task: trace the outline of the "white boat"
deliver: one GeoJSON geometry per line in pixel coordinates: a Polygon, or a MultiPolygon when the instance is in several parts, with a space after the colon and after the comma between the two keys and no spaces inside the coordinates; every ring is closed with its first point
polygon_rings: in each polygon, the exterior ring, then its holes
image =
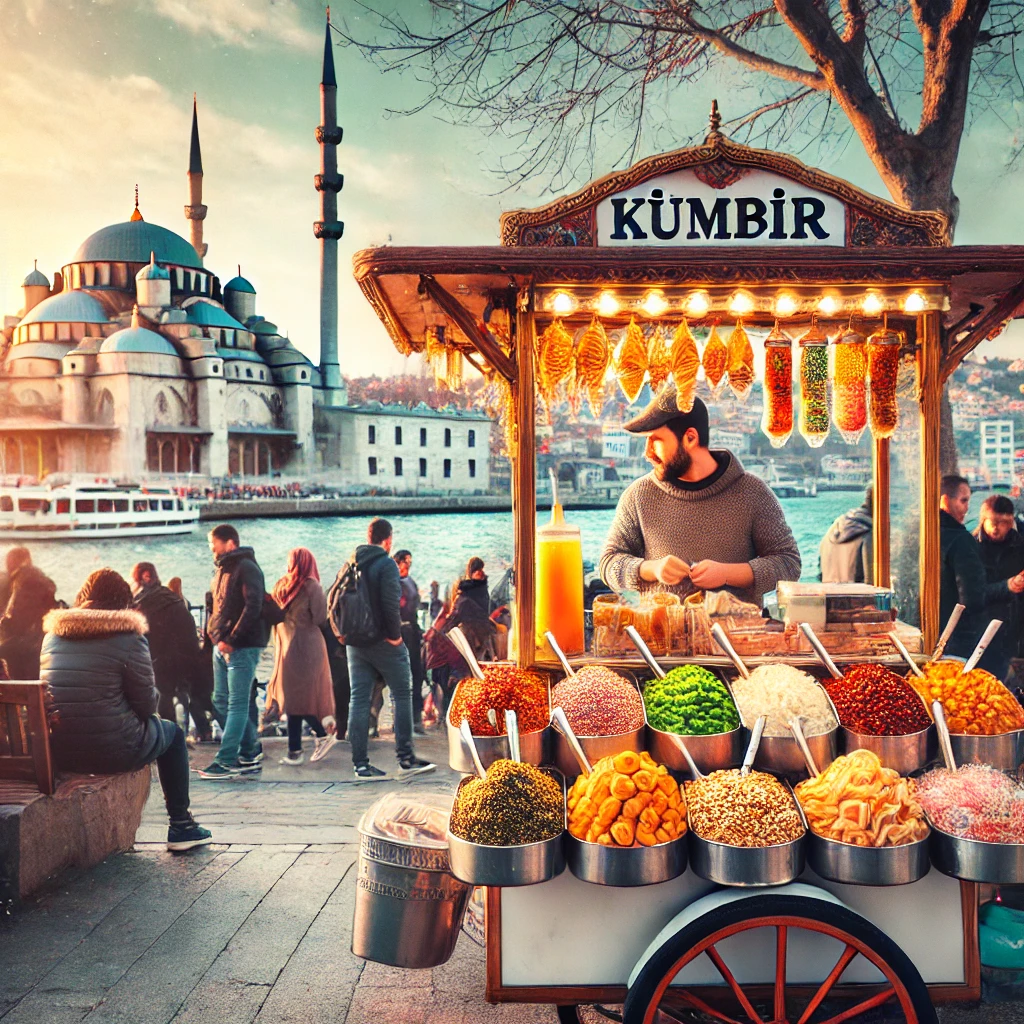
{"type": "Polygon", "coordinates": [[[199,506],[167,487],[120,484],[100,478],[74,479],[70,481],[12,485],[0,484],[0,543],[46,540],[121,538],[189,534],[199,520],[199,506]]]}

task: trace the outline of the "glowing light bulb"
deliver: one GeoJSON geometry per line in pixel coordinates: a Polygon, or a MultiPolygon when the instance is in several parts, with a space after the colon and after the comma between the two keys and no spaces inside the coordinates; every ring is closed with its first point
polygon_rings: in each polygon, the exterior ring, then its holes
{"type": "Polygon", "coordinates": [[[668,307],[668,303],[661,292],[657,290],[653,290],[648,292],[643,301],[641,308],[649,315],[654,316],[658,316],[665,312],[668,307]]]}
{"type": "Polygon", "coordinates": [[[926,302],[925,298],[920,291],[914,290],[906,298],[904,302],[904,310],[909,313],[916,313],[923,312],[926,308],[926,302]]]}
{"type": "Polygon", "coordinates": [[[873,292],[870,292],[865,295],[862,305],[864,313],[868,315],[876,315],[882,311],[883,305],[882,301],[878,294],[873,292]]]}
{"type": "Polygon", "coordinates": [[[834,316],[839,309],[839,302],[836,296],[829,294],[822,296],[818,304],[818,310],[828,316],[834,316]]]}
{"type": "Polygon", "coordinates": [[[694,317],[702,317],[706,315],[710,308],[710,299],[708,293],[704,291],[695,291],[688,296],[685,305],[686,310],[688,314],[694,317]]]}
{"type": "Polygon", "coordinates": [[[568,293],[563,291],[559,291],[554,294],[551,301],[551,308],[556,314],[563,315],[567,315],[572,313],[576,309],[577,303],[574,297],[568,293]]]}
{"type": "Polygon", "coordinates": [[[747,314],[754,310],[754,302],[753,298],[749,293],[742,291],[736,291],[730,300],[729,311],[735,314],[747,314]]]}
{"type": "Polygon", "coordinates": [[[775,311],[778,316],[789,316],[796,312],[797,308],[797,301],[795,297],[788,293],[781,293],[776,297],[775,304],[775,311]]]}
{"type": "Polygon", "coordinates": [[[597,309],[600,315],[605,316],[614,316],[618,311],[620,307],[619,301],[613,293],[606,291],[601,293],[598,300],[597,309]]]}

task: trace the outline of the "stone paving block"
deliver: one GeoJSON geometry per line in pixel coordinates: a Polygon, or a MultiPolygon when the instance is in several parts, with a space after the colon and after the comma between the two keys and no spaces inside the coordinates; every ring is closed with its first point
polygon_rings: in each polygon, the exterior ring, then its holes
{"type": "Polygon", "coordinates": [[[172,1018],[195,986],[244,922],[298,855],[269,848],[248,853],[178,917],[133,965],[85,1020],[92,1024],[164,1024],[172,1018]]]}
{"type": "MultiPolygon", "coordinates": [[[[127,854],[112,857],[88,871],[72,872],[62,878],[60,886],[44,892],[29,900],[0,933],[0,1006],[6,1004],[8,1008],[20,999],[95,929],[124,900],[153,880],[153,857],[148,854],[127,854]]],[[[183,879],[198,871],[221,851],[207,848],[188,857],[175,858],[162,870],[183,879]]],[[[167,857],[166,852],[161,846],[161,855],[167,857]]]]}
{"type": "MultiPolygon", "coordinates": [[[[355,892],[355,851],[344,851],[351,859],[346,874],[311,926],[281,973],[256,1019],[256,1024],[343,1024],[364,962],[353,956],[350,951],[352,918],[355,892]]],[[[384,1017],[377,1024],[391,1024],[384,1017]]]]}
{"type": "Polygon", "coordinates": [[[133,965],[197,899],[241,861],[245,854],[232,851],[222,851],[212,856],[173,857],[165,852],[163,861],[151,867],[149,881],[113,908],[88,936],[55,965],[4,1019],[4,1024],[61,1024],[81,1021],[125,975],[133,965]]]}

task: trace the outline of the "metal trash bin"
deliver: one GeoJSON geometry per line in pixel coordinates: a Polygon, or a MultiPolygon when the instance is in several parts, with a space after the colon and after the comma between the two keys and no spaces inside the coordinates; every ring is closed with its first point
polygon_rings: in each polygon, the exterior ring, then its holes
{"type": "Polygon", "coordinates": [[[446,834],[452,802],[451,794],[425,793],[409,796],[393,793],[385,795],[364,813],[357,827],[361,838],[351,952],[364,959],[402,968],[431,968],[447,962],[454,950],[472,888],[451,875],[446,834]]]}

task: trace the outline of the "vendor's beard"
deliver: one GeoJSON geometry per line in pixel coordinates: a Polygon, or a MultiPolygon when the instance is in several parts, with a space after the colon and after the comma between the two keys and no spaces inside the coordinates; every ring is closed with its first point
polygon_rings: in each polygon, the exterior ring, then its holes
{"type": "Polygon", "coordinates": [[[675,482],[681,479],[689,470],[692,464],[692,458],[684,448],[680,447],[668,462],[662,462],[652,455],[648,457],[653,465],[654,472],[658,479],[662,481],[675,482]]]}

